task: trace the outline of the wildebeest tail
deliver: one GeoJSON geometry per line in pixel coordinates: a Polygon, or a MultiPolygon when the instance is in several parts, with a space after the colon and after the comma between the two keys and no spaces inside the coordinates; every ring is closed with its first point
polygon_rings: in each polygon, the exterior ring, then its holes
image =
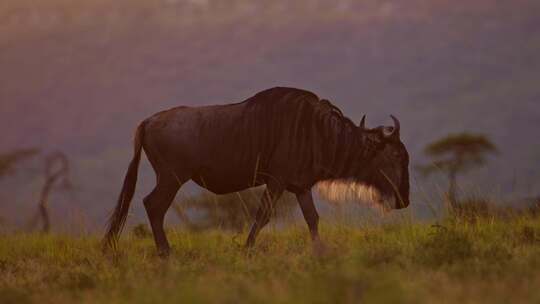
{"type": "Polygon", "coordinates": [[[134,194],[137,180],[139,163],[140,161],[142,148],[144,137],[145,122],[143,121],[136,130],[134,141],[134,155],[129,165],[119,197],[114,211],[109,220],[107,232],[104,239],[104,247],[115,247],[120,234],[125,224],[127,217],[130,204],[134,194]]]}

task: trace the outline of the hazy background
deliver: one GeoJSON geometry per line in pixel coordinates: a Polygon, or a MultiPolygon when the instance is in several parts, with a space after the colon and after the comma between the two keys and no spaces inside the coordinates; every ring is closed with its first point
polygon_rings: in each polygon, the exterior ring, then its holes
{"type": "MultiPolygon", "coordinates": [[[[401,1],[364,0],[313,1],[183,0],[78,1],[58,0],[1,0],[0,8],[0,152],[7,152],[17,148],[38,147],[45,151],[62,150],[70,157],[75,188],[71,193],[58,192],[51,197],[51,215],[58,222],[101,228],[108,213],[113,207],[132,153],[132,133],[141,120],[157,111],[179,105],[200,105],[241,101],[261,90],[279,85],[308,89],[338,105],[355,122],[366,112],[369,126],[390,122],[388,115],[395,114],[402,122],[402,138],[411,153],[413,182],[413,210],[421,215],[427,201],[439,200],[446,183],[444,178],[423,180],[413,167],[426,161],[421,151],[427,143],[451,132],[469,131],[488,134],[501,152],[487,167],[459,180],[464,192],[479,193],[504,201],[516,201],[522,198],[540,195],[540,29],[540,2],[536,0],[472,1],[417,0],[401,1]]],[[[21,167],[17,174],[0,180],[0,215],[6,223],[22,224],[34,210],[42,180],[42,160],[36,159],[21,167]]],[[[145,221],[141,198],[152,188],[153,178],[145,159],[133,211],[132,222],[145,221]]],[[[197,191],[191,184],[185,192],[197,191]]]]}

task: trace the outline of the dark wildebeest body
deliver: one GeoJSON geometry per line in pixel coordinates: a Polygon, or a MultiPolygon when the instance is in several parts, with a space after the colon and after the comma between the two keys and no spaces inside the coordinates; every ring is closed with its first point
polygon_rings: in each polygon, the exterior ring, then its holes
{"type": "Polygon", "coordinates": [[[310,190],[318,181],[333,180],[351,180],[374,187],[386,197],[393,196],[395,209],[408,206],[409,185],[408,178],[408,156],[405,148],[399,140],[399,121],[394,129],[390,127],[390,135],[386,134],[384,128],[366,129],[363,124],[358,128],[327,100],[321,100],[311,92],[290,88],[273,88],[259,93],[241,103],[201,107],[179,107],[158,113],[142,122],[138,128],[135,139],[135,157],[130,165],[118,203],[112,218],[107,236],[108,242],[114,241],[124,225],[129,205],[134,191],[141,151],[144,150],[156,173],[157,185],[144,200],[158,250],[166,255],[170,250],[163,228],[164,216],[179,188],[187,181],[191,179],[201,186],[217,194],[230,193],[265,184],[267,188],[263,197],[247,242],[248,246],[253,245],[258,231],[268,223],[274,203],[285,190],[296,194],[313,239],[318,242],[318,217],[310,190]]]}

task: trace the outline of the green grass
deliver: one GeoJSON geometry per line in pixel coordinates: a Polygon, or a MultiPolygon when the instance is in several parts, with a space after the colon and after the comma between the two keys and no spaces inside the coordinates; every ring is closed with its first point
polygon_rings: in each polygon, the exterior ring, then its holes
{"type": "Polygon", "coordinates": [[[57,235],[16,234],[0,236],[0,303],[294,303],[538,303],[540,298],[540,223],[535,219],[521,217],[508,220],[487,219],[470,222],[447,221],[435,227],[429,224],[390,224],[357,228],[347,226],[323,225],[321,233],[327,245],[325,252],[314,252],[304,228],[300,226],[281,230],[267,229],[261,234],[255,249],[245,252],[239,244],[245,236],[219,231],[196,233],[173,230],[168,232],[174,251],[168,262],[156,257],[152,239],[126,234],[121,240],[119,253],[115,255],[102,255],[98,236],[76,237],[57,235]]]}

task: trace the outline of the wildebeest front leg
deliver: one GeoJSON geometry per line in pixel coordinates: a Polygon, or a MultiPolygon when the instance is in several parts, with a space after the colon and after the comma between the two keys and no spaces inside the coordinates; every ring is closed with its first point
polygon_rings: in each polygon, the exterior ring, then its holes
{"type": "Polygon", "coordinates": [[[323,255],[327,252],[327,248],[324,243],[320,239],[318,229],[319,217],[314,204],[311,191],[307,189],[307,191],[296,193],[296,196],[302,211],[304,217],[309,228],[312,240],[314,252],[319,255],[323,255]]]}
{"type": "Polygon", "coordinates": [[[301,208],[303,215],[308,226],[310,231],[311,237],[314,242],[319,242],[320,240],[318,230],[319,216],[317,212],[313,201],[312,194],[310,190],[302,192],[296,194],[297,199],[301,208]]]}
{"type": "Polygon", "coordinates": [[[261,201],[261,205],[258,210],[256,214],[256,218],[254,223],[251,229],[246,243],[246,247],[252,247],[259,232],[269,221],[271,216],[274,211],[275,203],[281,196],[283,193],[284,189],[281,184],[275,183],[268,183],[266,189],[263,194],[261,201]]]}

